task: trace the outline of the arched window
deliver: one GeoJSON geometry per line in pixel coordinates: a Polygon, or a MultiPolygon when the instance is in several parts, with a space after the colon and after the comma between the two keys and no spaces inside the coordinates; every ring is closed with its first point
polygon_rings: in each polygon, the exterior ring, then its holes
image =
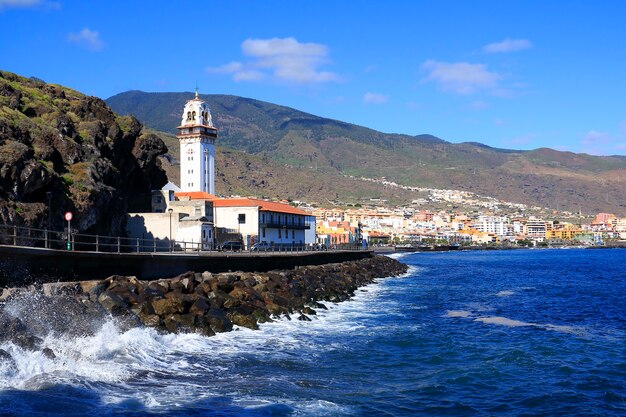
{"type": "Polygon", "coordinates": [[[188,112],[187,115],[187,120],[191,120],[191,112],[188,112]]]}
{"type": "Polygon", "coordinates": [[[196,113],[194,110],[192,113],[192,119],[195,120],[196,118],[196,113]]]}

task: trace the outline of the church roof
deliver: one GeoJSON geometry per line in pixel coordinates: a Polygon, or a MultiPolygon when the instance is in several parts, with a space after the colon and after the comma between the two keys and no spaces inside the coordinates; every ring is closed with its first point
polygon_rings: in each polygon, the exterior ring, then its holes
{"type": "Polygon", "coordinates": [[[260,211],[274,212],[288,214],[311,216],[312,214],[287,204],[280,203],[249,198],[219,198],[211,194],[204,192],[196,191],[194,192],[179,192],[175,193],[175,197],[187,197],[192,200],[202,199],[212,201],[215,207],[258,207],[260,211]]]}
{"type": "Polygon", "coordinates": [[[302,215],[308,216],[312,214],[287,204],[248,198],[233,198],[231,199],[219,199],[214,202],[215,207],[259,207],[259,211],[276,212],[280,213],[302,215]]]}
{"type": "Polygon", "coordinates": [[[191,200],[208,200],[212,201],[218,199],[216,196],[206,192],[198,191],[190,191],[192,192],[185,191],[181,191],[179,192],[175,192],[175,197],[187,197],[191,200]]]}
{"type": "Polygon", "coordinates": [[[176,192],[181,191],[181,188],[180,188],[173,183],[172,182],[168,182],[167,184],[162,187],[162,190],[167,191],[172,191],[172,190],[176,192]]]}

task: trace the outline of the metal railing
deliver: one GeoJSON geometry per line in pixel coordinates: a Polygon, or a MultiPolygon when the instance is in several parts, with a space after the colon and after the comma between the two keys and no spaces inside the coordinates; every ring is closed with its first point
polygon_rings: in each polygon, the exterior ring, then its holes
{"type": "Polygon", "coordinates": [[[88,251],[112,253],[145,253],[168,252],[196,252],[209,249],[202,243],[153,238],[132,238],[116,236],[106,236],[76,233],[72,232],[69,236],[67,231],[56,231],[11,225],[0,225],[0,244],[15,246],[21,246],[74,251],[88,251]]]}
{"type": "MultiPolygon", "coordinates": [[[[214,248],[206,243],[182,241],[154,238],[135,238],[86,234],[71,232],[68,237],[67,230],[57,231],[12,225],[0,225],[0,244],[4,245],[74,251],[86,251],[110,253],[165,253],[169,252],[186,253],[196,253],[213,251],[232,252],[234,251],[229,249],[221,250],[219,244],[214,248]]],[[[316,252],[322,251],[347,250],[353,251],[366,250],[356,243],[346,243],[327,246],[322,244],[299,244],[278,243],[265,246],[252,245],[234,252],[268,253],[316,252]]]]}

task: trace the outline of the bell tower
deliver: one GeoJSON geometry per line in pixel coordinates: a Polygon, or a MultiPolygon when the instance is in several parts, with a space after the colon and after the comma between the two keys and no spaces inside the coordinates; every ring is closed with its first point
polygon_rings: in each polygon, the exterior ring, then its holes
{"type": "Polygon", "coordinates": [[[217,130],[213,125],[209,107],[198,95],[197,90],[194,98],[186,102],[182,116],[181,124],[177,127],[178,131],[177,135],[180,145],[180,188],[184,191],[201,191],[215,195],[215,180],[214,145],[217,138],[217,130]]]}

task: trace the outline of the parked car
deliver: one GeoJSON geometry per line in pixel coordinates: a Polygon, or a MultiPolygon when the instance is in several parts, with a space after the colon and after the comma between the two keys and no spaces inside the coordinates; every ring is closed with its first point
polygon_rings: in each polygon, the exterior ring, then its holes
{"type": "Polygon", "coordinates": [[[270,251],[274,248],[272,246],[269,242],[263,241],[259,242],[258,242],[251,246],[251,250],[254,251],[270,251]]]}
{"type": "Polygon", "coordinates": [[[238,241],[227,241],[218,245],[218,250],[223,251],[241,251],[243,247],[242,243],[238,241]]]}

